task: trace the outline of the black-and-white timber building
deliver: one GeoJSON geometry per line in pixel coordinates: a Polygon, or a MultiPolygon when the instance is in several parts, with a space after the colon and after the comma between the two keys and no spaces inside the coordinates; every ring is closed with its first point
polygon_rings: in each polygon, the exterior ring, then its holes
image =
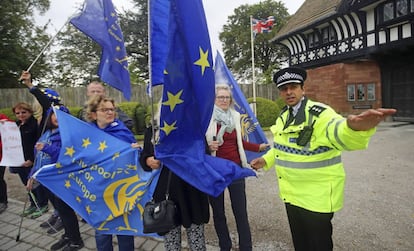
{"type": "Polygon", "coordinates": [[[319,101],[328,103],[338,111],[344,114],[355,113],[362,109],[382,107],[392,107],[399,110],[393,120],[414,122],[414,0],[382,0],[378,1],[366,0],[306,0],[298,10],[287,22],[271,41],[282,45],[288,50],[290,66],[299,66],[307,69],[309,77],[306,83],[306,93],[312,98],[319,101]]]}

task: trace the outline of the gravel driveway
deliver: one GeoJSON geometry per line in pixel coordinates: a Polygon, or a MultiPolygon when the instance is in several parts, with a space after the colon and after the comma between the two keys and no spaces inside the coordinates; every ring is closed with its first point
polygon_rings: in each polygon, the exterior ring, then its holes
{"type": "MultiPolygon", "coordinates": [[[[408,124],[392,122],[382,122],[378,128],[377,132],[372,138],[367,150],[348,152],[343,152],[343,160],[347,176],[344,208],[335,214],[333,222],[334,234],[334,250],[359,250],[363,251],[404,250],[410,251],[414,250],[414,124],[408,124]]],[[[284,205],[278,197],[278,189],[274,169],[267,172],[259,172],[258,178],[248,178],[247,183],[247,194],[249,218],[253,236],[254,250],[293,250],[293,246],[284,205]]],[[[228,222],[233,232],[233,239],[237,238],[234,221],[229,203],[226,206],[228,222]]],[[[217,241],[211,219],[207,229],[208,243],[214,245],[217,241]]]]}

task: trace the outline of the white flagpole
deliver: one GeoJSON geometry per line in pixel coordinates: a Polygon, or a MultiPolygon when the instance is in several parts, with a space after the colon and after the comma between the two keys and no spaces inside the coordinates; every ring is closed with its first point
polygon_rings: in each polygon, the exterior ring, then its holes
{"type": "Polygon", "coordinates": [[[45,46],[37,56],[35,59],[27,69],[26,71],[29,72],[34,65],[38,60],[40,57],[50,45],[54,40],[57,36],[68,23],[69,23],[70,19],[71,18],[69,18],[56,33],[48,42],[45,46]]]}
{"type": "Polygon", "coordinates": [[[255,116],[257,116],[256,111],[256,96],[255,79],[255,71],[254,54],[254,40],[253,29],[253,25],[252,16],[250,16],[250,21],[251,29],[250,27],[251,33],[251,43],[252,67],[252,78],[253,96],[253,112],[255,116]]]}

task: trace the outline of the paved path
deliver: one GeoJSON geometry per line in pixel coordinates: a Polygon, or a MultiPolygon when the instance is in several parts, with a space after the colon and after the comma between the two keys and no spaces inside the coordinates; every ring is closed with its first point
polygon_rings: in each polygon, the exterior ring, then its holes
{"type": "MultiPolygon", "coordinates": [[[[0,251],[21,251],[28,250],[32,251],[43,250],[50,250],[50,246],[54,243],[58,241],[63,233],[63,230],[55,234],[46,234],[47,229],[41,228],[39,225],[50,217],[50,211],[37,219],[32,219],[25,217],[23,220],[19,241],[16,243],[16,238],[18,234],[18,230],[21,218],[20,215],[23,210],[24,203],[13,199],[9,198],[8,209],[0,215],[0,251]]],[[[164,251],[163,238],[141,237],[137,236],[135,239],[135,250],[146,251],[164,251]]],[[[96,250],[94,235],[94,229],[87,224],[80,221],[80,230],[85,246],[85,247],[80,250],[96,250]]],[[[185,241],[183,240],[183,250],[189,250],[185,241]]],[[[208,245],[207,250],[216,250],[218,249],[208,245]]],[[[114,241],[114,249],[118,250],[115,236],[114,241]]]]}

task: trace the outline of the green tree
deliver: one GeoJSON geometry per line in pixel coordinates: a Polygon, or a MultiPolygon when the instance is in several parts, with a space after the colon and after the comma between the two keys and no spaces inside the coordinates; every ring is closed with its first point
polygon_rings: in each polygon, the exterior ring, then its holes
{"type": "MultiPolygon", "coordinates": [[[[22,86],[16,81],[20,75],[22,70],[27,69],[50,39],[46,32],[47,25],[43,27],[36,26],[34,20],[34,12],[37,11],[42,15],[50,8],[50,0],[44,0],[19,1],[9,0],[1,0],[0,11],[0,78],[1,88],[17,88],[22,86]]],[[[47,61],[44,57],[40,58],[31,70],[33,77],[42,77],[49,73],[50,67],[47,61]]]]}
{"type": "Polygon", "coordinates": [[[54,54],[54,73],[52,77],[52,81],[55,85],[64,86],[74,86],[87,84],[91,79],[97,78],[97,73],[100,61],[101,52],[101,48],[98,44],[69,23],[64,30],[59,35],[54,47],[58,48],[54,54]]]}
{"type": "MultiPolygon", "coordinates": [[[[91,79],[96,78],[101,56],[101,46],[70,24],[67,28],[57,38],[57,50],[55,54],[55,60],[54,73],[52,79],[54,83],[58,83],[58,85],[69,86],[84,85],[91,79]]],[[[125,45],[127,51],[130,75],[132,84],[145,83],[148,78],[148,50],[147,27],[147,0],[133,0],[135,7],[128,10],[118,10],[118,19],[123,33],[125,45]]]]}
{"type": "Polygon", "coordinates": [[[139,83],[144,83],[149,79],[148,54],[148,0],[133,0],[134,8],[122,12],[119,16],[120,20],[120,24],[122,28],[127,51],[129,59],[131,82],[141,84],[139,83]]]}
{"type": "Polygon", "coordinates": [[[284,24],[289,16],[287,9],[284,4],[279,1],[266,0],[254,5],[242,5],[234,10],[234,14],[228,17],[227,23],[223,27],[223,32],[219,33],[219,38],[223,45],[224,57],[228,66],[236,77],[240,79],[250,79],[252,75],[251,52],[251,33],[250,16],[257,19],[264,19],[270,16],[274,16],[275,20],[273,28],[271,32],[257,35],[254,40],[254,48],[255,72],[257,77],[262,79],[257,82],[271,83],[272,79],[271,76],[275,69],[280,68],[280,64],[285,58],[284,52],[281,47],[271,43],[269,41],[284,24]]]}

